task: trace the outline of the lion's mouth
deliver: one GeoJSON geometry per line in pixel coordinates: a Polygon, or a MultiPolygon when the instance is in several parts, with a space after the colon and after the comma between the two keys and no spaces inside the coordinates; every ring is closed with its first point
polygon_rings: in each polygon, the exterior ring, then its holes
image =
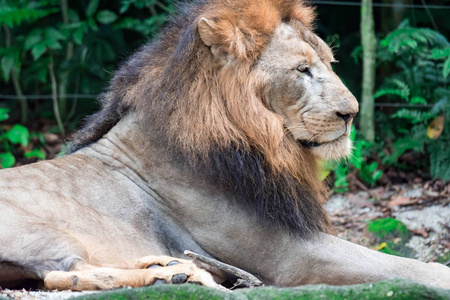
{"type": "Polygon", "coordinates": [[[328,141],[324,142],[318,142],[309,140],[305,140],[299,139],[298,142],[304,147],[308,149],[314,148],[327,144],[331,144],[339,141],[343,138],[348,138],[348,137],[344,132],[344,134],[333,140],[328,141]]]}
{"type": "Polygon", "coordinates": [[[323,145],[323,143],[319,143],[314,141],[300,140],[297,141],[304,147],[309,149],[310,148],[319,147],[319,146],[323,145]]]}

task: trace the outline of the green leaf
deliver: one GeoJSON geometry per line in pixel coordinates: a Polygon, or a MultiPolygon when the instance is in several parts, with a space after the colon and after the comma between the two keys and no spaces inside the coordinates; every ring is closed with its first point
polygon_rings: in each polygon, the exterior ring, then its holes
{"type": "Polygon", "coordinates": [[[31,47],[35,45],[42,40],[42,31],[41,29],[38,29],[34,30],[27,36],[25,40],[24,47],[25,50],[29,50],[31,47]]]}
{"type": "Polygon", "coordinates": [[[429,58],[432,59],[444,59],[450,56],[450,47],[443,49],[436,48],[438,49],[432,49],[432,52],[429,58]]]}
{"type": "Polygon", "coordinates": [[[381,178],[381,177],[383,173],[383,171],[379,170],[375,170],[372,176],[372,178],[374,182],[381,178]]]}
{"type": "Polygon", "coordinates": [[[427,102],[423,97],[417,96],[416,97],[412,97],[410,103],[413,104],[427,104],[427,102]]]}
{"type": "Polygon", "coordinates": [[[9,117],[9,113],[10,109],[8,108],[1,108],[0,106],[0,121],[3,121],[8,119],[9,117]]]}
{"type": "Polygon", "coordinates": [[[132,2],[122,1],[119,13],[122,14],[128,10],[131,3],[132,2]]]}
{"type": "Polygon", "coordinates": [[[11,143],[15,144],[19,144],[19,143],[24,146],[27,146],[29,141],[28,136],[29,138],[29,132],[27,128],[19,124],[15,124],[6,134],[6,136],[11,143]]]}
{"type": "Polygon", "coordinates": [[[36,60],[43,55],[46,50],[46,45],[45,41],[42,41],[36,44],[36,45],[32,47],[31,52],[34,59],[35,60],[36,60]]]}
{"type": "Polygon", "coordinates": [[[65,36],[59,31],[56,29],[52,27],[47,27],[45,30],[45,36],[46,40],[65,40],[65,36]]]}
{"type": "Polygon", "coordinates": [[[96,17],[99,22],[103,24],[109,24],[117,20],[118,16],[113,12],[109,10],[103,10],[99,12],[96,17]]]}
{"type": "Polygon", "coordinates": [[[378,167],[378,163],[376,162],[372,162],[371,164],[367,166],[367,172],[370,173],[374,171],[378,167]]]}
{"type": "Polygon", "coordinates": [[[40,159],[40,160],[44,160],[46,157],[46,155],[44,151],[39,149],[33,149],[33,150],[25,152],[24,155],[25,158],[30,158],[34,157],[40,159]]]}
{"type": "Polygon", "coordinates": [[[98,31],[98,27],[95,21],[92,17],[91,17],[87,19],[87,22],[90,28],[94,31],[98,31]]]}
{"type": "Polygon", "coordinates": [[[10,56],[6,56],[1,59],[1,66],[3,74],[3,76],[6,82],[8,82],[10,73],[14,65],[14,56],[8,55],[10,56]]]}
{"type": "MultiPolygon", "coordinates": [[[[59,11],[55,8],[44,10],[39,10],[35,8],[19,8],[15,5],[16,6],[9,6],[3,4],[0,8],[0,25],[4,24],[10,27],[15,27],[13,26],[19,25],[23,22],[31,22],[48,15],[59,11]]],[[[12,0],[11,3],[15,3],[12,0]]]]}
{"type": "Polygon", "coordinates": [[[81,45],[82,43],[83,38],[85,30],[86,29],[82,26],[81,26],[75,30],[73,34],[73,38],[74,42],[78,45],[81,45]]]}
{"type": "Polygon", "coordinates": [[[53,41],[49,41],[47,44],[48,47],[55,50],[59,50],[63,48],[62,47],[61,45],[58,41],[54,40],[51,40],[53,41]]]}
{"type": "Polygon", "coordinates": [[[449,56],[444,63],[443,68],[443,74],[444,78],[447,78],[448,74],[449,76],[450,70],[450,56],[449,56]]]}
{"type": "Polygon", "coordinates": [[[14,166],[15,162],[16,161],[14,156],[9,152],[5,152],[7,153],[0,153],[0,166],[4,169],[14,166]]]}
{"type": "Polygon", "coordinates": [[[92,17],[94,15],[98,8],[99,4],[99,0],[91,0],[88,5],[86,12],[86,14],[88,17],[92,17]]]}

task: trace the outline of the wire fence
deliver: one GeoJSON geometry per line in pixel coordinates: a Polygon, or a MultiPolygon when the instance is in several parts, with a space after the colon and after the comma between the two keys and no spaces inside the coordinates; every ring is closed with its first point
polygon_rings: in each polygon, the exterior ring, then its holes
{"type": "MultiPolygon", "coordinates": [[[[0,94],[0,99],[9,100],[17,100],[25,98],[32,100],[40,99],[39,100],[51,99],[54,97],[51,95],[22,95],[22,97],[15,95],[0,94]]],[[[64,95],[58,95],[59,98],[69,98],[76,99],[74,98],[81,99],[94,99],[98,98],[98,95],[86,94],[66,94],[64,95]]]]}
{"type": "MultiPolygon", "coordinates": [[[[450,9],[450,5],[433,5],[429,4],[423,5],[414,4],[394,3],[372,3],[372,7],[382,7],[401,8],[424,9],[450,9]]],[[[0,94],[0,99],[7,100],[18,100],[25,97],[31,100],[38,100],[52,99],[52,95],[23,95],[23,97],[20,97],[16,95],[12,95],[0,94]]],[[[350,6],[362,6],[361,2],[349,1],[337,1],[315,0],[311,0],[311,3],[319,5],[327,5],[350,6]]],[[[433,104],[423,104],[391,103],[373,103],[377,107],[399,107],[422,108],[426,108],[433,107],[433,104]]],[[[75,99],[90,100],[97,99],[99,95],[85,94],[68,94],[64,95],[58,95],[59,97],[63,97],[69,99],[75,99]]]]}

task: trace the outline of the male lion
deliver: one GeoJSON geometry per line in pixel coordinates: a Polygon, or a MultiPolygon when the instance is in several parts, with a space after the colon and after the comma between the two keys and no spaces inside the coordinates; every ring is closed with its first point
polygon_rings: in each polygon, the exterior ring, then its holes
{"type": "Polygon", "coordinates": [[[429,264],[376,252],[335,237],[323,207],[324,189],[317,177],[317,159],[334,159],[348,155],[351,147],[348,136],[352,119],[359,109],[356,100],[332,71],[333,52],[311,29],[314,13],[302,0],[201,0],[183,6],[157,40],[145,46],[128,60],[115,75],[108,90],[102,97],[103,109],[91,117],[71,143],[70,154],[58,159],[2,171],[0,192],[0,286],[19,287],[30,281],[43,282],[48,289],[105,289],[122,286],[142,286],[162,282],[199,282],[208,286],[216,286],[210,273],[183,259],[183,250],[191,250],[238,267],[256,275],[266,284],[282,286],[322,283],[337,285],[361,283],[396,277],[413,279],[417,282],[450,289],[450,269],[438,264],[429,264]]]}

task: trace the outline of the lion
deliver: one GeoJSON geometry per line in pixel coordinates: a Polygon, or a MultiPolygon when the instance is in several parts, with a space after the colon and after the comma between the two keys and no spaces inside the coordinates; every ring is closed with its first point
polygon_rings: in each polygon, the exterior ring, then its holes
{"type": "Polygon", "coordinates": [[[284,287],[318,283],[334,285],[356,284],[391,278],[407,278],[423,284],[450,289],[450,269],[442,265],[387,255],[337,238],[323,205],[327,191],[318,177],[318,160],[340,158],[349,155],[352,146],[349,137],[352,120],[358,110],[358,102],[332,70],[333,52],[313,31],[314,9],[303,0],[199,0],[182,6],[157,39],[144,46],[122,65],[115,74],[108,89],[101,97],[103,108],[88,119],[72,140],[67,155],[53,160],[0,171],[0,286],[13,288],[42,284],[47,289],[94,290],[127,286],[136,287],[162,283],[197,283],[216,288],[227,276],[195,264],[183,254],[187,249],[254,273],[264,284],[284,287]]]}

